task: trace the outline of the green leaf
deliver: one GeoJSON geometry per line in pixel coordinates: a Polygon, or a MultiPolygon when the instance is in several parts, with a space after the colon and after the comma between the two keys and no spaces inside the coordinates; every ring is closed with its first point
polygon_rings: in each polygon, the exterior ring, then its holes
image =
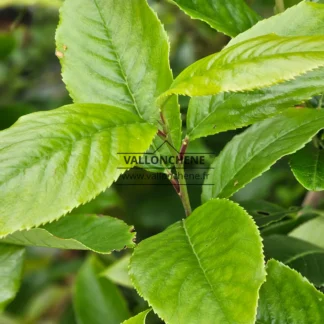
{"type": "Polygon", "coordinates": [[[7,304],[13,300],[19,288],[22,274],[25,251],[25,249],[23,248],[5,244],[0,244],[0,301],[0,313],[4,309],[7,304]]]}
{"type": "Polygon", "coordinates": [[[84,104],[67,106],[51,111],[31,114],[23,117],[9,129],[0,132],[0,221],[1,225],[0,236],[4,236],[19,230],[29,229],[54,220],[69,212],[74,208],[91,200],[113,183],[127,168],[131,168],[132,164],[126,164],[124,160],[125,156],[117,153],[145,152],[150,145],[157,128],[148,124],[135,115],[125,110],[104,105],[84,104]]]}
{"type": "Polygon", "coordinates": [[[31,6],[35,5],[44,7],[48,7],[59,8],[62,4],[62,0],[1,0],[0,7],[1,8],[12,6],[31,6]]]}
{"type": "Polygon", "coordinates": [[[320,191],[324,190],[324,151],[321,149],[315,147],[314,145],[310,144],[304,148],[293,155],[290,162],[291,169],[296,178],[307,190],[314,191],[320,191]]]}
{"type": "Polygon", "coordinates": [[[293,230],[290,234],[290,236],[306,241],[320,247],[324,249],[324,239],[323,235],[324,231],[324,216],[320,216],[320,217],[315,218],[305,223],[293,230]]]}
{"type": "Polygon", "coordinates": [[[284,156],[295,152],[303,147],[306,143],[310,141],[315,134],[324,127],[324,111],[312,109],[288,109],[283,113],[275,117],[263,121],[250,127],[248,130],[233,138],[212,164],[208,177],[206,177],[205,183],[210,185],[203,185],[203,201],[216,197],[229,197],[252,180],[267,170],[279,159],[284,156]]]}
{"type": "MultiPolygon", "coordinates": [[[[9,56],[14,49],[16,44],[16,42],[14,36],[10,33],[6,33],[0,32],[0,62],[9,56]]],[[[1,4],[0,6],[1,8],[1,4]]]]}
{"type": "Polygon", "coordinates": [[[320,286],[324,284],[324,250],[308,242],[284,235],[271,235],[273,236],[268,236],[263,239],[264,248],[264,252],[267,260],[272,258],[282,262],[299,272],[315,285],[320,286]]]}
{"type": "Polygon", "coordinates": [[[261,229],[261,233],[263,237],[266,236],[277,234],[287,235],[288,234],[296,228],[302,224],[316,217],[318,217],[319,216],[313,213],[307,213],[302,212],[301,215],[296,218],[289,219],[285,219],[279,222],[274,223],[269,225],[268,226],[261,229]]]}
{"type": "MultiPolygon", "coordinates": [[[[82,0],[78,1],[66,0],[61,10],[60,23],[56,34],[57,52],[61,62],[63,79],[74,102],[85,102],[102,103],[120,107],[136,114],[142,118],[151,122],[156,122],[160,117],[158,108],[155,102],[155,98],[168,89],[173,80],[172,74],[169,66],[169,46],[167,36],[160,22],[145,0],[120,1],[112,0],[82,0]]],[[[172,130],[169,136],[175,146],[179,148],[181,133],[180,114],[177,100],[173,99],[163,109],[164,118],[172,130]]]]}
{"type": "Polygon", "coordinates": [[[297,216],[298,208],[288,209],[282,207],[262,200],[251,200],[247,201],[243,201],[239,203],[254,219],[259,228],[262,228],[278,222],[286,218],[291,218],[297,216]]]}
{"type": "Polygon", "coordinates": [[[257,319],[256,324],[272,323],[289,324],[314,323],[323,323],[324,319],[324,295],[318,291],[304,278],[300,274],[286,266],[274,260],[270,260],[267,265],[267,279],[261,288],[257,319]]]}
{"type": "MultiPolygon", "coordinates": [[[[313,71],[309,72],[290,81],[263,89],[251,91],[246,93],[223,93],[210,97],[202,97],[192,98],[189,105],[187,120],[187,124],[188,134],[191,140],[210,135],[247,126],[275,115],[281,112],[285,109],[298,104],[324,91],[324,69],[320,68],[313,71]]],[[[252,38],[273,33],[283,36],[310,36],[324,34],[324,5],[316,4],[303,1],[297,6],[287,10],[283,13],[262,21],[247,31],[234,38],[227,47],[248,40],[252,38]]]]}
{"type": "Polygon", "coordinates": [[[222,93],[214,96],[200,97],[195,97],[190,100],[187,118],[187,129],[188,135],[191,140],[247,126],[278,114],[295,105],[299,104],[317,94],[324,91],[324,69],[320,68],[303,75],[293,80],[263,89],[242,93],[229,92],[231,93],[222,93]]]}
{"type": "Polygon", "coordinates": [[[112,264],[101,273],[101,275],[107,278],[113,282],[119,285],[129,288],[133,288],[133,286],[128,274],[128,268],[130,260],[130,255],[126,255],[112,264]]]}
{"type": "Polygon", "coordinates": [[[192,18],[201,20],[209,24],[213,28],[229,36],[233,37],[250,28],[260,19],[259,15],[249,8],[243,0],[197,0],[172,0],[175,4],[192,18]]]}
{"type": "Polygon", "coordinates": [[[324,5],[320,4],[302,1],[297,5],[288,9],[282,13],[271,17],[271,18],[262,20],[251,28],[231,40],[227,46],[228,47],[235,45],[243,41],[264,35],[273,33],[282,36],[302,36],[320,35],[324,34],[324,26],[323,22],[324,16],[324,5]],[[307,21],[307,24],[304,22],[307,21]]]}
{"type": "Polygon", "coordinates": [[[119,324],[129,317],[130,315],[124,299],[116,286],[107,279],[98,275],[105,268],[98,260],[91,256],[85,263],[78,274],[76,280],[73,295],[73,302],[78,324],[103,324],[107,323],[112,324],[119,324]]]}
{"type": "Polygon", "coordinates": [[[123,322],[122,324],[145,324],[146,322],[146,318],[148,314],[149,312],[150,314],[151,309],[148,309],[129,319],[123,322]]]}
{"type": "Polygon", "coordinates": [[[140,295],[145,298],[156,313],[167,323],[187,324],[194,323],[250,323],[254,321],[259,289],[265,277],[261,239],[254,223],[250,216],[238,205],[228,200],[211,200],[194,211],[190,217],[171,226],[163,232],[141,242],[135,249],[130,265],[130,275],[134,285],[140,295]]]}
{"type": "Polygon", "coordinates": [[[168,91],[167,91],[158,99],[160,104],[166,101],[165,97],[175,94],[191,96],[204,96],[217,94],[221,92],[232,91],[245,91],[263,88],[286,81],[291,80],[296,77],[324,65],[324,36],[316,36],[284,37],[271,34],[249,40],[230,47],[216,54],[214,54],[196,62],[183,71],[175,80],[168,91]]]}
{"type": "Polygon", "coordinates": [[[127,247],[131,248],[134,247],[135,233],[132,232],[133,228],[120,220],[109,216],[100,217],[93,215],[77,215],[73,214],[64,217],[59,220],[28,231],[19,231],[5,237],[2,242],[13,244],[31,246],[40,246],[54,248],[77,250],[91,250],[98,253],[110,253],[114,250],[121,250],[127,247]]]}

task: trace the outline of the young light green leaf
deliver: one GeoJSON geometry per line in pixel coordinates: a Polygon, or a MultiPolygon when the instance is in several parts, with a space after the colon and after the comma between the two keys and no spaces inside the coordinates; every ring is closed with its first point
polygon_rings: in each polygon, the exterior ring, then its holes
{"type": "Polygon", "coordinates": [[[244,41],[257,37],[273,33],[282,36],[302,36],[320,35],[324,34],[324,26],[323,22],[324,16],[324,5],[322,4],[303,1],[297,5],[288,9],[282,13],[260,21],[251,28],[231,40],[227,46],[228,47],[232,46],[244,41]]]}
{"type": "MultiPolygon", "coordinates": [[[[155,98],[168,89],[173,80],[172,74],[169,66],[169,46],[166,34],[161,24],[154,13],[149,7],[146,0],[119,1],[113,0],[66,0],[61,10],[61,20],[56,34],[57,52],[61,62],[63,79],[74,102],[84,102],[103,103],[123,108],[136,114],[145,120],[156,122],[160,117],[158,108],[155,102],[155,98]]],[[[177,149],[180,145],[181,129],[179,108],[175,99],[174,99],[162,108],[167,123],[172,127],[172,131],[169,135],[177,149]]]]}
{"type": "Polygon", "coordinates": [[[123,322],[122,324],[145,324],[146,322],[146,318],[148,314],[149,312],[150,314],[151,309],[148,309],[129,319],[123,322]]]}
{"type": "Polygon", "coordinates": [[[91,250],[98,253],[108,254],[115,250],[120,250],[126,247],[130,248],[134,247],[135,234],[132,227],[120,220],[109,216],[100,217],[93,215],[77,215],[73,214],[64,217],[57,221],[43,225],[43,226],[26,231],[19,231],[5,237],[2,242],[19,245],[34,246],[40,246],[54,248],[77,250],[91,250]]]}
{"type": "MultiPolygon", "coordinates": [[[[187,122],[188,134],[191,140],[210,135],[247,126],[275,115],[287,108],[294,106],[320,93],[324,92],[324,69],[320,68],[300,76],[293,80],[277,85],[260,90],[256,90],[245,93],[223,93],[210,97],[196,97],[191,99],[188,111],[187,122]]],[[[297,6],[287,10],[283,13],[262,21],[247,31],[234,38],[227,47],[252,38],[273,33],[283,36],[303,36],[324,35],[324,5],[311,3],[303,1],[297,6]]]]}
{"type": "Polygon", "coordinates": [[[290,324],[313,323],[322,323],[324,320],[324,295],[318,291],[304,278],[300,274],[286,266],[274,260],[270,260],[267,265],[267,279],[261,288],[260,293],[260,297],[258,309],[257,324],[271,323],[290,324]]]}
{"type": "Polygon", "coordinates": [[[324,216],[320,216],[320,217],[315,218],[303,224],[292,231],[289,235],[295,238],[297,238],[308,242],[320,247],[324,249],[324,239],[323,235],[324,229],[324,216]]]}
{"type": "Polygon", "coordinates": [[[307,190],[314,191],[320,191],[324,190],[324,151],[321,149],[315,147],[314,145],[310,144],[304,148],[293,155],[290,162],[291,169],[296,178],[307,190]]]}
{"type": "Polygon", "coordinates": [[[197,0],[199,1],[191,0],[172,0],[175,4],[192,18],[201,20],[209,24],[213,28],[229,36],[233,37],[243,32],[251,27],[260,20],[260,16],[258,14],[248,7],[244,0],[197,0]]]}
{"type": "Polygon", "coordinates": [[[112,264],[101,273],[101,275],[107,278],[113,282],[119,285],[129,288],[133,288],[133,286],[128,274],[128,268],[130,260],[130,255],[126,255],[112,264]]]}
{"type": "Polygon", "coordinates": [[[324,69],[320,68],[300,76],[293,80],[263,89],[241,93],[229,92],[231,93],[221,93],[215,96],[199,97],[193,97],[190,101],[187,118],[187,134],[191,140],[247,126],[274,116],[284,111],[288,108],[301,103],[306,100],[324,91],[324,69]]]}
{"type": "Polygon", "coordinates": [[[0,236],[4,236],[19,230],[29,229],[54,220],[69,212],[74,208],[91,200],[108,187],[123,173],[135,164],[125,162],[125,155],[120,153],[145,152],[151,143],[157,129],[126,110],[104,105],[84,104],[67,106],[51,111],[32,114],[23,117],[9,129],[0,132],[0,221],[1,225],[0,236]]]}
{"type": "Polygon", "coordinates": [[[85,262],[77,276],[73,294],[73,302],[78,324],[102,324],[106,323],[113,324],[119,324],[130,316],[126,303],[123,297],[116,286],[107,279],[98,275],[105,268],[95,257],[91,257],[85,262]]]}
{"type": "Polygon", "coordinates": [[[272,258],[282,262],[299,272],[309,280],[316,286],[320,286],[324,284],[324,249],[316,246],[305,241],[284,235],[272,235],[264,238],[263,240],[265,256],[267,260],[272,258]]]}
{"type": "Polygon", "coordinates": [[[295,152],[300,149],[311,140],[314,135],[320,130],[324,128],[324,111],[313,109],[296,109],[290,108],[280,115],[263,121],[250,127],[248,130],[233,138],[212,164],[207,181],[205,179],[205,184],[212,184],[203,186],[203,192],[202,197],[203,201],[216,197],[229,197],[252,180],[270,168],[276,161],[284,156],[295,152]]]}
{"type": "Polygon", "coordinates": [[[141,242],[135,250],[130,262],[130,275],[134,285],[140,295],[145,298],[156,313],[166,322],[170,324],[213,323],[253,323],[255,316],[259,289],[265,277],[261,240],[257,228],[249,215],[239,205],[227,200],[211,200],[194,211],[190,217],[171,226],[163,232],[141,242]]]}
{"type": "Polygon", "coordinates": [[[21,279],[24,259],[25,249],[20,247],[4,244],[0,244],[0,301],[0,313],[9,302],[13,300],[19,288],[21,279]]]}
{"type": "Polygon", "coordinates": [[[178,94],[190,96],[204,96],[217,94],[221,92],[232,91],[246,91],[259,89],[293,79],[298,76],[324,65],[324,36],[316,36],[284,37],[270,34],[245,41],[196,62],[183,71],[175,80],[168,91],[159,97],[159,103],[163,104],[168,96],[174,94],[178,94]]]}

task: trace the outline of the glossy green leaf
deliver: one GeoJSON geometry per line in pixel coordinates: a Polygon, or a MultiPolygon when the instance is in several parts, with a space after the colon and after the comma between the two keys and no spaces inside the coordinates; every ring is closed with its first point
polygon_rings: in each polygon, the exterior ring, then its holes
{"type": "Polygon", "coordinates": [[[54,248],[77,250],[91,250],[100,253],[110,253],[114,250],[120,250],[126,247],[134,247],[135,233],[132,232],[133,227],[129,226],[119,219],[107,216],[100,217],[93,215],[73,215],[66,216],[55,222],[46,224],[38,228],[16,232],[4,238],[2,241],[6,243],[30,246],[40,246],[54,248]]]}
{"type": "Polygon", "coordinates": [[[101,274],[103,276],[115,283],[128,288],[133,288],[133,286],[128,274],[128,268],[130,260],[130,255],[126,255],[112,264],[104,270],[101,274]]]}
{"type": "MultiPolygon", "coordinates": [[[[61,10],[61,20],[56,34],[57,52],[61,62],[63,79],[74,102],[88,102],[109,104],[130,111],[151,122],[156,122],[160,117],[158,108],[155,103],[155,98],[168,89],[173,80],[169,64],[169,46],[166,33],[158,19],[145,0],[120,1],[116,0],[79,0],[66,0],[61,10]]],[[[181,128],[179,108],[174,98],[163,109],[164,118],[172,130],[169,136],[175,146],[180,147],[181,128]]]]}
{"type": "Polygon", "coordinates": [[[145,152],[149,146],[156,132],[156,128],[148,124],[135,115],[125,110],[104,105],[85,104],[67,106],[51,111],[32,114],[23,117],[9,129],[0,132],[0,221],[1,225],[0,236],[5,236],[19,230],[29,229],[54,220],[69,212],[74,208],[92,199],[112,184],[120,175],[134,164],[125,164],[125,155],[118,153],[145,152]]]}
{"type": "MultiPolygon", "coordinates": [[[[290,81],[262,89],[241,93],[223,93],[209,97],[196,97],[191,99],[188,111],[187,120],[188,135],[192,140],[197,138],[215,134],[229,130],[235,129],[249,125],[273,116],[288,108],[298,104],[322,92],[324,88],[324,69],[320,68],[313,71],[309,72],[290,81]]],[[[255,37],[273,33],[283,36],[308,36],[324,34],[324,5],[311,3],[302,1],[298,6],[287,10],[283,13],[262,21],[247,31],[234,38],[227,47],[255,37]]]]}
{"type": "Polygon", "coordinates": [[[149,312],[150,314],[151,309],[148,309],[129,319],[123,322],[122,324],[145,324],[146,322],[146,318],[148,314],[149,312]]]}
{"type": "Polygon", "coordinates": [[[324,249],[324,235],[323,237],[324,229],[324,216],[320,216],[320,217],[315,218],[305,223],[293,230],[290,234],[290,236],[303,240],[318,246],[324,249]]]}
{"type": "Polygon", "coordinates": [[[204,201],[216,197],[229,197],[252,180],[267,170],[279,159],[284,156],[295,152],[303,147],[320,130],[324,128],[324,111],[312,109],[292,109],[287,110],[282,114],[254,125],[241,134],[233,138],[212,164],[206,184],[213,184],[203,186],[203,192],[202,197],[204,201]]]}
{"type": "Polygon", "coordinates": [[[250,216],[238,205],[228,200],[211,200],[194,211],[190,217],[171,226],[161,233],[143,241],[137,246],[131,259],[130,274],[133,283],[139,294],[145,298],[156,313],[166,322],[170,324],[211,323],[250,323],[254,321],[258,296],[258,291],[265,277],[261,239],[254,223],[250,216]]]}
{"type": "Polygon", "coordinates": [[[63,1],[61,0],[1,0],[0,7],[1,8],[12,6],[31,6],[35,5],[44,7],[48,7],[59,8],[62,4],[63,1]]]}
{"type": "Polygon", "coordinates": [[[311,191],[320,191],[324,190],[324,150],[317,148],[311,143],[304,148],[293,155],[290,162],[291,169],[297,180],[307,189],[311,191]]]}
{"type": "Polygon", "coordinates": [[[260,293],[260,297],[258,309],[257,324],[271,323],[290,324],[313,323],[323,323],[324,319],[324,295],[318,291],[304,278],[300,274],[286,266],[274,260],[270,260],[267,265],[267,279],[261,288],[260,293]]]}
{"type": "Polygon", "coordinates": [[[190,101],[187,118],[187,129],[188,135],[191,140],[247,126],[278,114],[295,105],[299,104],[315,95],[319,94],[324,88],[324,69],[320,68],[303,75],[293,80],[263,89],[241,93],[229,92],[231,93],[222,93],[214,96],[200,97],[194,97],[190,101]]]}
{"type": "Polygon", "coordinates": [[[254,200],[247,201],[243,201],[239,203],[254,219],[259,228],[262,228],[274,223],[278,222],[286,218],[292,218],[297,216],[298,208],[287,209],[277,205],[270,203],[266,201],[254,200]]]}
{"type": "Polygon", "coordinates": [[[19,288],[22,274],[25,251],[25,249],[23,248],[5,244],[0,244],[0,313],[9,302],[13,300],[19,288]]]}
{"type": "Polygon", "coordinates": [[[315,285],[320,287],[324,282],[324,250],[316,246],[305,241],[284,235],[271,235],[273,236],[268,236],[263,239],[264,251],[266,259],[275,259],[284,263],[299,272],[315,285]]]}
{"type": "Polygon", "coordinates": [[[306,36],[317,35],[322,35],[324,32],[323,18],[324,20],[324,5],[322,4],[303,1],[297,5],[288,9],[282,13],[260,21],[251,28],[231,40],[227,46],[229,47],[252,38],[273,33],[282,36],[298,36],[302,35],[306,36]]]}
{"type": "Polygon", "coordinates": [[[107,324],[119,324],[129,317],[130,315],[124,299],[116,286],[107,279],[98,275],[105,268],[98,260],[91,256],[85,263],[78,274],[76,280],[73,295],[73,302],[78,324],[107,324]]]}
{"type": "Polygon", "coordinates": [[[233,37],[242,32],[243,32],[253,26],[260,18],[257,13],[256,13],[248,7],[244,0],[197,0],[199,1],[191,0],[172,0],[177,6],[194,19],[198,19],[206,22],[213,28],[229,36],[233,37]]]}
{"type": "Polygon", "coordinates": [[[166,97],[174,94],[178,94],[190,96],[204,96],[217,94],[221,92],[232,91],[245,91],[259,89],[290,80],[298,76],[324,65],[324,36],[316,36],[284,37],[273,34],[261,36],[232,46],[216,54],[214,54],[196,62],[183,71],[175,80],[168,91],[167,91],[159,98],[159,102],[164,103],[166,97]]]}

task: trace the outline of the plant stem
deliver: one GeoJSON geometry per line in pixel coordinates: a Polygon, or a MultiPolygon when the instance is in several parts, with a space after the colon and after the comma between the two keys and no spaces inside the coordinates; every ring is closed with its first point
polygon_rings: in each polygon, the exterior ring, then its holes
{"type": "Polygon", "coordinates": [[[322,201],[324,197],[324,191],[318,192],[309,191],[306,196],[303,202],[302,206],[305,207],[311,207],[315,209],[318,208],[319,205],[322,201]]]}
{"type": "Polygon", "coordinates": [[[275,0],[276,5],[276,9],[278,13],[284,12],[285,11],[285,7],[284,0],[275,0]]]}
{"type": "Polygon", "coordinates": [[[179,191],[179,196],[181,200],[187,217],[192,213],[192,210],[189,197],[187,186],[185,178],[185,174],[184,165],[183,163],[179,163],[177,166],[177,170],[179,186],[180,192],[179,191]]]}

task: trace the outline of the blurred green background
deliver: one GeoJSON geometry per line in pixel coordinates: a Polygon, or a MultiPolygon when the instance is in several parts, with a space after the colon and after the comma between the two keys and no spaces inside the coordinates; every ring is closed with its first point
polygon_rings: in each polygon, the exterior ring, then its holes
{"type": "MultiPolygon", "coordinates": [[[[61,79],[59,62],[55,55],[55,31],[58,20],[58,1],[43,1],[43,5],[35,6],[14,6],[15,2],[0,0],[0,129],[8,128],[22,115],[37,111],[53,109],[72,102],[61,79]]],[[[0,319],[0,324],[13,323],[75,323],[75,318],[71,304],[71,291],[76,272],[88,254],[84,252],[36,248],[28,248],[28,254],[21,291],[0,319]]],[[[109,215],[125,220],[129,224],[134,225],[137,233],[137,242],[161,231],[171,224],[184,217],[183,208],[172,186],[121,186],[117,184],[87,205],[80,207],[79,211],[109,215]]],[[[150,0],[150,4],[156,10],[168,33],[171,45],[171,63],[175,76],[196,60],[220,50],[229,41],[228,37],[216,32],[201,22],[192,20],[173,5],[166,1],[150,0]]],[[[295,180],[289,168],[288,158],[282,160],[267,172],[255,180],[235,195],[234,200],[241,201],[253,199],[266,200],[284,207],[300,206],[306,193],[305,189],[295,180]]],[[[129,287],[121,266],[113,276],[112,280],[120,284],[118,288],[128,307],[131,315],[147,308],[145,302],[129,287]]],[[[218,153],[224,146],[239,131],[235,132],[228,132],[190,143],[189,151],[218,153]]],[[[265,18],[274,14],[274,0],[249,0],[249,4],[265,18]]],[[[104,265],[109,266],[129,254],[125,251],[108,256],[99,257],[104,265]]],[[[201,186],[189,187],[193,208],[200,204],[201,186]]],[[[188,99],[180,98],[184,124],[188,99]]],[[[286,0],[287,7],[300,1],[286,0]]],[[[150,322],[159,322],[154,316],[150,315],[150,322]]]]}

